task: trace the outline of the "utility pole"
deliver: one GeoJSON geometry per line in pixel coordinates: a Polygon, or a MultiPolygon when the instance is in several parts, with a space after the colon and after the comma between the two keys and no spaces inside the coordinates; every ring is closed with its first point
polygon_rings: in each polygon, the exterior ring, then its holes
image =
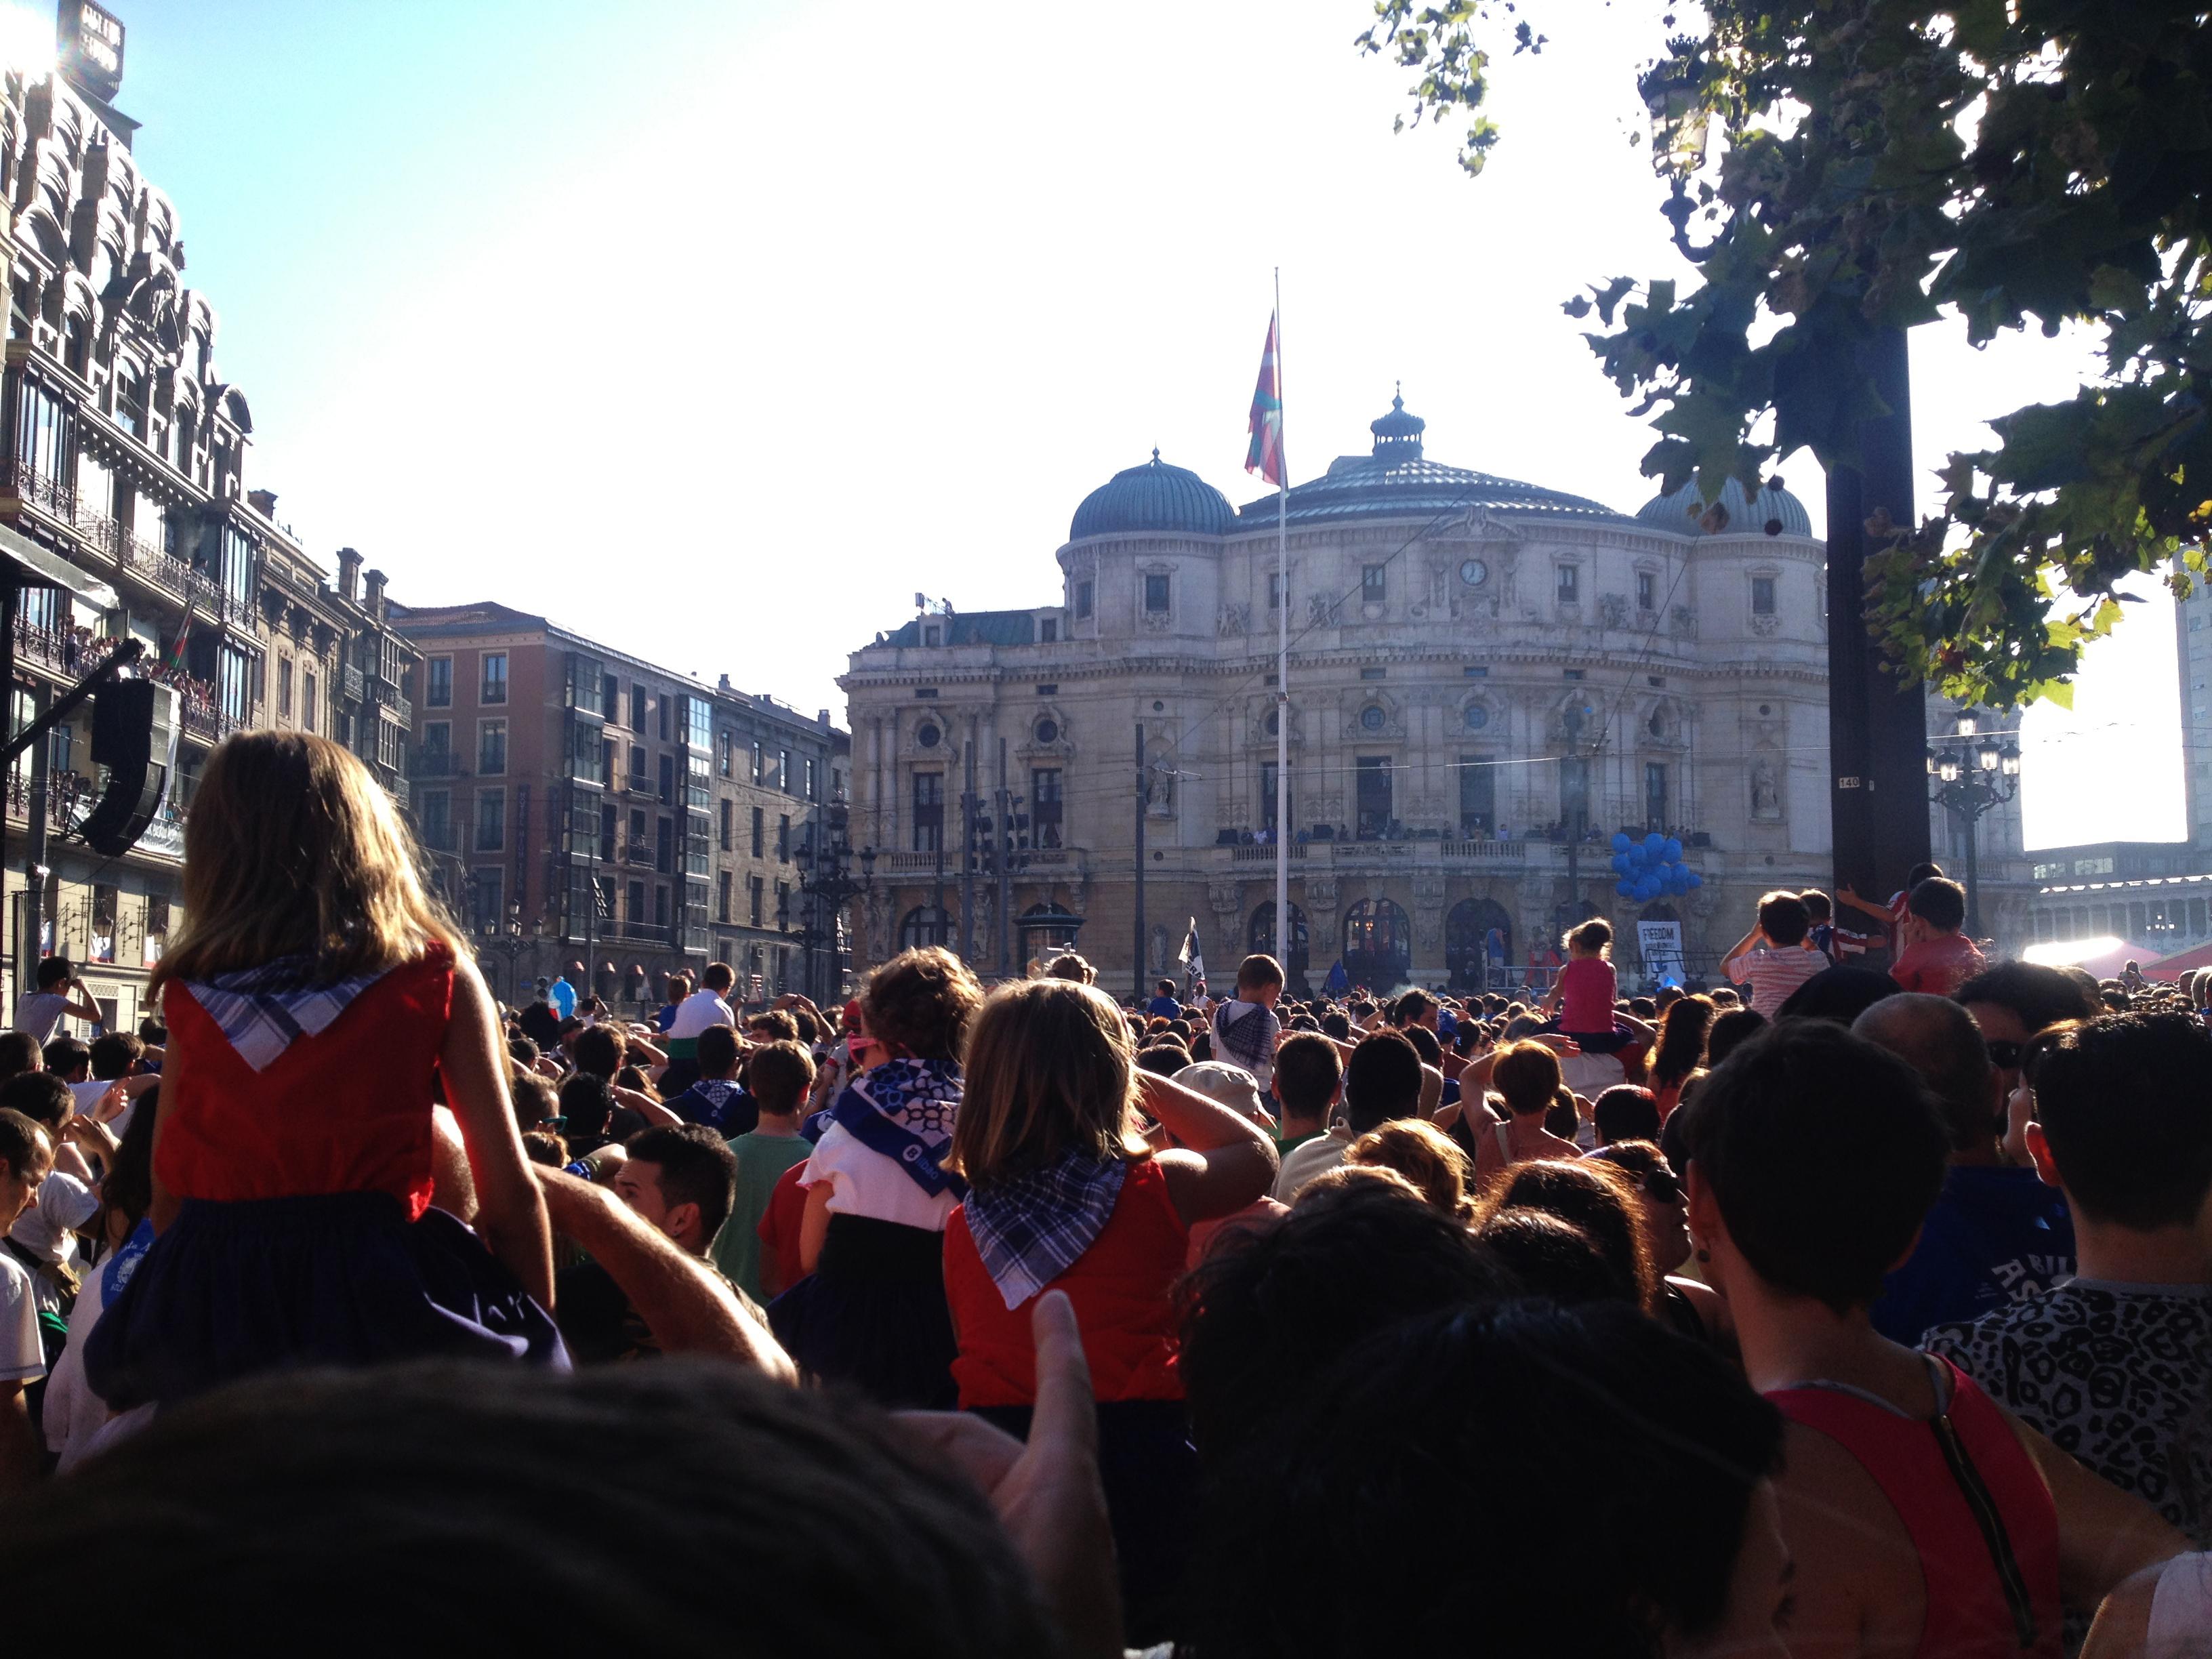
{"type": "Polygon", "coordinates": [[[975,891],[976,819],[977,807],[975,752],[976,732],[971,721],[964,753],[964,787],[962,801],[963,852],[961,875],[962,912],[959,954],[963,963],[972,963],[975,952],[974,912],[975,891]]]}
{"type": "Polygon", "coordinates": [[[997,792],[994,845],[997,861],[998,889],[996,954],[998,975],[1002,981],[1013,973],[1010,957],[1012,884],[1012,866],[1013,850],[1012,799],[1009,785],[1007,743],[1004,737],[999,739],[999,787],[997,792]]]}
{"type": "Polygon", "coordinates": [[[1832,837],[1836,881],[1877,903],[1931,854],[1926,790],[1925,690],[1920,680],[1902,677],[1869,635],[1865,613],[1865,562],[1869,550],[1866,520],[1881,512],[1901,532],[1913,526],[1909,362],[1905,330],[1881,329],[1862,348],[1861,357],[1889,412],[1863,421],[1858,429],[1859,467],[1831,469],[1826,476],[1827,585],[1832,837]]]}
{"type": "Polygon", "coordinates": [[[1147,773],[1144,724],[1140,720],[1136,726],[1136,790],[1134,839],[1135,868],[1133,915],[1133,982],[1138,1006],[1141,1007],[1145,1001],[1146,970],[1145,903],[1146,858],[1146,820],[1148,805],[1147,773]]]}

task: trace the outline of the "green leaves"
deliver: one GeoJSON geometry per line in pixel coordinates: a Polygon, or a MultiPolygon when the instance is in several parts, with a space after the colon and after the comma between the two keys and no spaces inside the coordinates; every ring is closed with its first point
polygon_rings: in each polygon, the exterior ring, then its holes
{"type": "MultiPolygon", "coordinates": [[[[1883,406],[1862,363],[1875,331],[1955,314],[1977,343],[2032,326],[2051,334],[2073,321],[2101,333],[2104,374],[2069,399],[2018,410],[1994,423],[1995,447],[1952,457],[1940,473],[1941,509],[1893,538],[1869,573],[1875,630],[1887,653],[1949,695],[1984,707],[2065,696],[2081,650],[2118,621],[2116,583],[2142,571],[2181,584],[2211,574],[2212,248],[2203,205],[2212,188],[2212,35],[2179,0],[2133,0],[2118,14],[2045,0],[1708,0],[1704,33],[1660,42],[1640,82],[1662,159],[1684,160],[1690,135],[1717,128],[1725,143],[1719,165],[1674,183],[1662,209],[1700,276],[1693,289],[1617,278],[1565,301],[1566,314],[1599,324],[1586,337],[1607,375],[1660,435],[1643,465],[1668,490],[1695,477],[1708,502],[1731,476],[1752,486],[1775,460],[1808,447],[1826,468],[1852,465],[1858,423],[1883,406]],[[1749,435],[1771,416],[1772,445],[1749,435]]],[[[1414,119],[1475,112],[1486,93],[1487,42],[1534,51],[1542,40],[1504,0],[1379,1],[1361,46],[1415,71],[1414,119]]],[[[1499,136],[1478,116],[1461,157],[1475,172],[1499,136]]]]}

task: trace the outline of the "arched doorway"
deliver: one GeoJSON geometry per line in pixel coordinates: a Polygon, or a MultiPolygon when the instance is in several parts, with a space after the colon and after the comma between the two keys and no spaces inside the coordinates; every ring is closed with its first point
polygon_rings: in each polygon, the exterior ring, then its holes
{"type": "Polygon", "coordinates": [[[1307,974],[1310,965],[1310,938],[1307,920],[1297,905],[1290,905],[1291,947],[1288,960],[1282,958],[1275,949],[1275,906],[1271,901],[1255,909],[1248,930],[1248,949],[1250,952],[1278,957],[1289,977],[1295,980],[1307,974]]]}
{"type": "Polygon", "coordinates": [[[1511,962],[1512,934],[1510,917],[1502,905],[1492,899],[1466,899],[1455,905],[1448,915],[1446,929],[1446,957],[1454,988],[1483,989],[1506,985],[1506,965],[1511,962]]]}
{"type": "Polygon", "coordinates": [[[1411,965],[1411,927],[1404,908],[1385,897],[1358,902],[1347,912],[1344,925],[1343,963],[1352,983],[1377,991],[1393,990],[1408,982],[1411,965]]]}
{"type": "Polygon", "coordinates": [[[900,933],[900,948],[903,950],[945,945],[951,935],[950,915],[941,908],[925,906],[909,911],[902,923],[900,933]]]}

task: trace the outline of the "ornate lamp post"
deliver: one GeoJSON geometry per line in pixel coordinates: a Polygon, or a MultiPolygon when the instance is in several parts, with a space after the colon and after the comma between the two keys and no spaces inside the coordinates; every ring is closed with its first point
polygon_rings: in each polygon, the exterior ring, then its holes
{"type": "Polygon", "coordinates": [[[480,925],[479,960],[495,952],[505,957],[507,966],[506,982],[510,997],[519,1002],[515,975],[520,958],[525,952],[534,951],[542,940],[544,927],[542,917],[526,933],[520,919],[521,906],[519,901],[509,903],[504,920],[487,918],[480,925]]]}
{"type": "Polygon", "coordinates": [[[2021,764],[2019,747],[2005,733],[1978,733],[1975,717],[1966,713],[1958,718],[1956,744],[1929,750],[1925,765],[1932,782],[1931,800],[1960,816],[1966,826],[1966,885],[1968,934],[1978,939],[1983,935],[1978,905],[1978,822],[1986,813],[2015,798],[2021,764]]]}
{"type": "Polygon", "coordinates": [[[800,891],[808,900],[806,923],[795,935],[802,947],[808,995],[818,1001],[843,994],[842,973],[837,945],[842,930],[840,918],[852,900],[872,890],[872,872],[878,853],[872,847],[854,850],[848,841],[842,822],[831,822],[827,843],[817,846],[814,825],[793,853],[800,891]],[[826,986],[815,971],[815,951],[824,945],[830,948],[830,970],[826,986]],[[856,861],[860,871],[857,878],[851,872],[856,861]]]}

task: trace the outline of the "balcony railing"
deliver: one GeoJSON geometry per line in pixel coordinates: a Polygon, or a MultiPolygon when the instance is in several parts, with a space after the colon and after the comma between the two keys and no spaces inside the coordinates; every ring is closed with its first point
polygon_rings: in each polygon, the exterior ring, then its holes
{"type": "Polygon", "coordinates": [[[356,702],[364,700],[367,696],[366,678],[360,667],[349,663],[343,665],[341,689],[343,697],[356,702]]]}
{"type": "Polygon", "coordinates": [[[150,822],[139,839],[134,850],[179,859],[184,855],[184,814],[170,810],[166,811],[150,822]]]}
{"type": "Polygon", "coordinates": [[[407,776],[418,780],[428,780],[465,775],[465,770],[457,765],[453,750],[448,747],[424,747],[413,751],[408,757],[405,769],[407,776]]]}
{"type": "MultiPolygon", "coordinates": [[[[69,823],[77,805],[89,802],[93,793],[92,781],[73,772],[49,773],[46,782],[48,825],[58,828],[69,823]]],[[[27,820],[33,794],[29,777],[11,770],[6,774],[3,791],[6,813],[11,817],[27,820]]]]}
{"type": "Polygon", "coordinates": [[[213,702],[193,697],[182,697],[180,701],[180,722],[185,735],[216,743],[244,727],[245,722],[213,702]]]}
{"type": "Polygon", "coordinates": [[[380,677],[367,680],[371,697],[377,703],[391,710],[402,725],[412,726],[412,702],[403,695],[398,686],[380,677]]]}
{"type": "Polygon", "coordinates": [[[425,850],[452,854],[459,850],[458,832],[451,821],[418,826],[416,833],[419,842],[425,850]]]}
{"type": "Polygon", "coordinates": [[[76,497],[74,490],[25,461],[11,458],[0,475],[4,477],[5,492],[58,520],[74,521],[76,515],[76,497]]]}

